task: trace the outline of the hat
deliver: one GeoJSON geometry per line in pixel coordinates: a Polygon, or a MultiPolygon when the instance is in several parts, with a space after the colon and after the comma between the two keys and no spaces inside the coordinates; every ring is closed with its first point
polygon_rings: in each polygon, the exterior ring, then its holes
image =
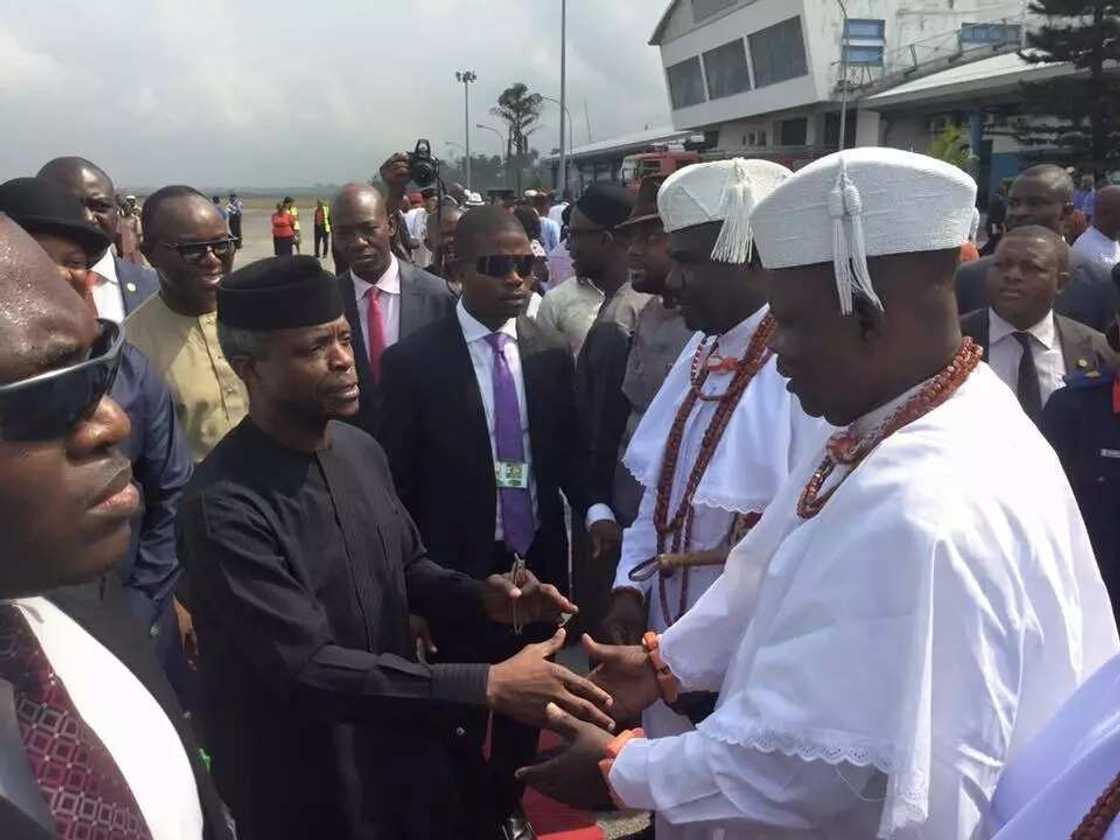
{"type": "Polygon", "coordinates": [[[258,260],[230,274],[219,285],[217,295],[217,316],[220,323],[235,328],[263,331],[311,326],[332,322],[343,314],[343,301],[335,278],[323,269],[316,258],[309,256],[282,256],[258,260]]]}
{"type": "Polygon", "coordinates": [[[476,192],[467,192],[466,206],[470,207],[479,206],[483,206],[484,202],[480,193],[476,192]]]}
{"type": "Polygon", "coordinates": [[[642,179],[631,215],[619,227],[624,227],[658,219],[659,217],[657,202],[658,189],[668,176],[658,175],[650,175],[642,179]]]}
{"type": "Polygon", "coordinates": [[[598,182],[591,184],[574,206],[595,224],[607,229],[616,228],[630,217],[636,198],[632,191],[621,185],[612,183],[598,182]]]}
{"type": "Polygon", "coordinates": [[[791,176],[755,209],[752,226],[764,267],[774,269],[833,262],[842,313],[851,313],[853,288],[881,310],[882,304],[873,289],[867,265],[868,257],[959,248],[968,239],[977,189],[973,179],[957,167],[928,156],[884,147],[868,147],[842,151],[819,159],[791,176]]]}
{"type": "Polygon", "coordinates": [[[524,191],[524,197],[532,199],[532,198],[536,198],[539,194],[537,190],[533,189],[528,189],[524,191]]]}
{"type": "Polygon", "coordinates": [[[128,194],[124,197],[126,201],[131,201],[135,202],[137,200],[135,195],[133,194],[128,194]]]}
{"type": "Polygon", "coordinates": [[[735,264],[748,263],[752,252],[752,214],[757,203],[767,196],[792,173],[784,166],[765,160],[735,158],[687,166],[670,175],[659,189],[657,203],[666,232],[713,222],[724,222],[711,255],[712,260],[735,264]]]}
{"type": "Polygon", "coordinates": [[[77,242],[88,254],[100,256],[111,244],[109,237],[99,228],[86,221],[84,209],[80,201],[55,182],[42,178],[23,177],[10,180],[0,186],[0,212],[6,213],[12,220],[29,233],[33,234],[37,232],[54,233],[77,242]]]}

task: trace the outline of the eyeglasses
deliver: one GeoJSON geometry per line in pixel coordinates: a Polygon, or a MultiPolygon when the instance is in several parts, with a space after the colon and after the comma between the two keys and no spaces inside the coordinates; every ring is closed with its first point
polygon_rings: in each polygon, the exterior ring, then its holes
{"type": "Polygon", "coordinates": [[[184,243],[164,243],[166,247],[175,250],[182,259],[194,262],[198,262],[205,258],[207,251],[212,252],[219,260],[229,256],[235,249],[236,240],[229,237],[207,241],[184,243]]]}
{"type": "Polygon", "coordinates": [[[514,273],[523,278],[531,276],[535,259],[533,255],[491,255],[478,257],[475,266],[478,273],[495,278],[502,278],[514,273]]]}
{"type": "Polygon", "coordinates": [[[111,388],[118,370],[124,341],[123,332],[117,323],[99,319],[100,333],[90,349],[88,358],[76,364],[43,373],[21,381],[0,386],[0,441],[27,442],[47,441],[65,437],[81,421],[91,416],[101,400],[111,388]]]}

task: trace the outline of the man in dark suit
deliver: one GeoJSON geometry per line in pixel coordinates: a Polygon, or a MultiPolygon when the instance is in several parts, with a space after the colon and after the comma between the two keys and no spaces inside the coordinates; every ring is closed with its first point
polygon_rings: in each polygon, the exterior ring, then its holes
{"type": "Polygon", "coordinates": [[[1016,393],[1026,413],[1038,424],[1049,396],[1064,385],[1065,376],[1115,366],[1116,357],[1102,334],[1055,312],[1054,301],[1069,279],[1069,249],[1063,239],[1050,229],[1035,225],[1015,227],[1006,233],[996,250],[993,264],[987,276],[986,294],[991,306],[965,315],[961,320],[962,332],[977,341],[984,348],[984,358],[1005,383],[1016,393]]]}
{"type": "Polygon", "coordinates": [[[5,512],[3,561],[0,565],[0,837],[24,840],[83,836],[184,837],[224,840],[231,836],[194,740],[143,636],[125,614],[111,575],[102,594],[88,586],[62,590],[103,576],[128,548],[130,520],[140,504],[126,458],[118,451],[129,430],[123,412],[106,394],[122,352],[119,327],[96,321],[79,296],[65,284],[52,260],[15,223],[0,217],[0,505],[5,512]]]}
{"type": "MultiPolygon", "coordinates": [[[[179,499],[191,475],[193,462],[167,386],[141,351],[126,342],[111,395],[129,417],[131,432],[121,448],[133,467],[133,478],[143,495],[143,508],[133,524],[129,549],[117,568],[131,612],[155,640],[159,658],[184,702],[188,676],[172,601],[180,570],[174,547],[174,521],[179,499]]],[[[0,185],[0,209],[30,234],[64,272],[72,287],[95,312],[89,284],[89,270],[109,241],[101,229],[85,221],[80,203],[57,183],[41,178],[17,178],[0,185]]]]}
{"type": "MultiPolygon", "coordinates": [[[[1063,168],[1050,164],[1028,167],[1013,180],[1007,201],[1006,226],[1008,231],[1027,225],[1039,225],[1063,236],[1074,209],[1073,201],[1074,187],[1072,180],[1063,168]]],[[[1073,258],[1070,263],[1070,279],[1052,307],[1058,313],[1102,332],[1112,324],[1120,305],[1120,296],[1107,273],[1099,266],[1073,258]]],[[[987,273],[996,259],[994,254],[960,265],[956,277],[958,312],[967,313],[988,306],[985,290],[987,273]]]]}
{"type": "Polygon", "coordinates": [[[351,333],[361,391],[360,409],[353,423],[373,434],[378,404],[382,354],[395,343],[433,322],[444,318],[454,310],[455,300],[445,281],[395,256],[390,244],[396,230],[398,214],[387,212],[385,199],[378,190],[367,184],[346,184],[333,200],[331,212],[335,253],[350,268],[338,278],[351,333]]]}
{"type": "MultiPolygon", "coordinates": [[[[542,581],[568,589],[568,547],[561,490],[581,518],[587,512],[586,459],[576,420],[571,356],[562,338],[540,327],[522,314],[529,298],[533,255],[525,231],[516,218],[498,207],[474,208],[462,217],[455,233],[456,270],[464,294],[453,314],[422,329],[384,354],[383,405],[377,434],[386,451],[401,500],[412,515],[434,560],[480,579],[497,572],[508,572],[519,556],[542,581]]],[[[523,786],[514,782],[513,771],[534,755],[537,730],[495,716],[491,739],[491,789],[509,839],[534,836],[518,805],[523,786]]],[[[530,641],[547,636],[547,627],[529,627],[524,638],[504,632],[469,633],[463,628],[431,617],[438,652],[449,661],[501,661],[530,641]]],[[[599,520],[591,528],[618,537],[614,520],[599,520]]]]}
{"type": "Polygon", "coordinates": [[[119,322],[159,289],[158,276],[153,269],[121,259],[115,252],[111,244],[117,239],[119,212],[114,185],[107,173],[95,164],[80,157],[60,157],[50,161],[41,168],[37,176],[57,182],[82,203],[88,221],[103,230],[109,239],[110,245],[99,256],[92,269],[98,278],[92,289],[94,299],[100,317],[119,322]]]}

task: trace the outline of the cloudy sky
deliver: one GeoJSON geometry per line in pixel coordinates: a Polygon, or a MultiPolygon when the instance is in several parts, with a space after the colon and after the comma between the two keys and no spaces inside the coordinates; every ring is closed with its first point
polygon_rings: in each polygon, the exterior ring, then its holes
{"type": "MultiPolygon", "coordinates": [[[[123,189],[182,181],[202,187],[301,186],[367,177],[390,151],[412,146],[418,136],[430,137],[437,155],[451,157],[462,153],[446,141],[463,143],[463,89],[454,80],[455,70],[472,68],[479,76],[471,91],[472,122],[496,122],[486,111],[505,87],[519,80],[545,95],[559,97],[559,0],[114,0],[21,3],[5,0],[0,24],[0,180],[33,173],[47,158],[78,153],[102,165],[123,189]]],[[[657,49],[646,45],[666,0],[568,0],[568,94],[577,145],[586,142],[585,100],[594,140],[670,123],[657,49]]],[[[546,103],[536,146],[546,153],[556,146],[559,124],[556,106],[546,103]]],[[[472,128],[472,150],[497,153],[498,137],[472,128]]]]}

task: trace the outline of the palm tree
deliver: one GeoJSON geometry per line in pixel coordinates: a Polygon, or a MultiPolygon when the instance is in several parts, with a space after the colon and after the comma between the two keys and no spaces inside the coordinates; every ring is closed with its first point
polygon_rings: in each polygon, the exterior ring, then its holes
{"type": "Polygon", "coordinates": [[[498,104],[490,109],[491,113],[507,124],[507,161],[513,168],[517,192],[521,193],[522,181],[522,169],[529,155],[529,136],[537,130],[534,124],[538,121],[543,104],[543,97],[537,93],[530,93],[526,84],[518,82],[505,89],[498,99],[498,104]]]}

